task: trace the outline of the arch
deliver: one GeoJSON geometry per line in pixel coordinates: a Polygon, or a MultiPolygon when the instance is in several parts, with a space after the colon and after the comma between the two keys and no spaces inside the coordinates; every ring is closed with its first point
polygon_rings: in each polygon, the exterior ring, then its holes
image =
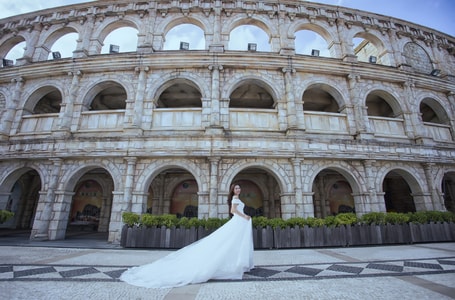
{"type": "Polygon", "coordinates": [[[276,99],[270,94],[273,92],[269,86],[261,81],[254,79],[249,79],[239,82],[236,87],[233,91],[229,98],[230,98],[229,107],[255,108],[266,108],[273,109],[276,104],[276,99]]]}
{"type": "Polygon", "coordinates": [[[189,173],[193,176],[196,181],[200,191],[207,191],[209,179],[203,176],[204,173],[197,164],[188,159],[162,159],[151,162],[147,165],[138,176],[136,187],[137,192],[147,194],[149,187],[154,179],[162,172],[168,169],[182,169],[189,173]]]}
{"type": "Polygon", "coordinates": [[[306,182],[308,182],[308,187],[307,185],[306,190],[310,191],[314,182],[319,174],[323,171],[329,169],[335,171],[339,173],[347,180],[350,185],[352,189],[354,194],[360,194],[365,192],[360,188],[366,186],[366,181],[365,183],[363,179],[363,175],[358,172],[355,168],[348,164],[344,162],[334,163],[335,162],[330,162],[326,164],[319,164],[307,174],[307,178],[306,182]]]}
{"type": "MultiPolygon", "coordinates": [[[[25,38],[21,35],[16,35],[4,41],[0,44],[0,57],[3,58],[9,58],[10,52],[17,45],[24,42],[27,42],[25,38]]],[[[12,59],[16,59],[24,57],[22,52],[22,56],[18,57],[12,57],[12,59]]]]}
{"type": "Polygon", "coordinates": [[[228,46],[228,50],[247,51],[245,50],[254,51],[271,51],[270,36],[260,27],[255,25],[247,24],[236,26],[230,33],[229,41],[228,46]],[[251,43],[257,46],[252,50],[247,46],[251,43]],[[240,40],[231,38],[234,36],[241,36],[244,38],[240,40]]]}
{"type": "Polygon", "coordinates": [[[279,164],[274,162],[264,161],[251,161],[247,159],[241,159],[236,162],[229,167],[224,173],[225,174],[220,174],[221,180],[218,185],[219,191],[223,191],[228,194],[230,185],[233,181],[236,175],[243,170],[250,168],[258,168],[270,173],[278,183],[279,186],[282,193],[293,193],[293,185],[291,179],[291,177],[283,166],[279,164]]]}
{"type": "Polygon", "coordinates": [[[146,99],[152,99],[156,102],[157,100],[163,92],[177,82],[183,82],[193,87],[201,93],[201,99],[208,98],[210,94],[210,82],[203,77],[197,74],[188,72],[181,72],[177,78],[174,73],[167,73],[154,80],[153,89],[151,86],[146,92],[146,99]]]}
{"type": "Polygon", "coordinates": [[[367,62],[371,62],[386,65],[391,65],[390,58],[384,42],[379,35],[376,35],[371,32],[359,31],[354,34],[353,39],[359,38],[364,39],[361,43],[357,44],[353,42],[354,46],[354,53],[359,61],[367,62]],[[377,57],[377,61],[370,61],[371,56],[377,57]]]}
{"type": "Polygon", "coordinates": [[[33,92],[26,101],[24,107],[24,113],[38,114],[49,113],[57,113],[60,111],[60,107],[62,103],[62,93],[57,87],[53,86],[44,86],[37,89],[33,92]]]}
{"type": "MultiPolygon", "coordinates": [[[[304,51],[306,53],[299,52],[297,45],[297,42],[299,38],[298,35],[301,31],[309,31],[320,36],[324,40],[326,49],[327,49],[329,55],[321,55],[323,56],[334,57],[338,57],[337,51],[334,47],[336,39],[331,33],[331,32],[322,25],[313,23],[307,23],[298,22],[288,27],[288,38],[294,38],[295,44],[294,48],[295,48],[296,53],[301,54],[310,54],[311,52],[304,51]]],[[[304,50],[312,49],[319,50],[318,47],[310,47],[307,49],[304,50]]],[[[326,51],[322,51],[321,50],[322,54],[326,51]]]]}
{"type": "Polygon", "coordinates": [[[447,113],[445,109],[437,99],[427,97],[420,100],[419,111],[422,117],[422,121],[425,122],[443,124],[450,124],[450,120],[447,113]]]}
{"type": "Polygon", "coordinates": [[[98,169],[102,169],[112,178],[114,186],[114,191],[123,191],[124,186],[123,179],[123,173],[120,168],[119,164],[115,164],[114,162],[108,160],[100,159],[101,160],[87,161],[82,162],[74,161],[67,161],[67,168],[61,176],[59,189],[68,192],[72,192],[75,188],[77,184],[84,174],[91,170],[98,169]]]}
{"type": "Polygon", "coordinates": [[[126,101],[128,98],[127,90],[124,85],[120,82],[116,80],[110,80],[102,81],[94,83],[83,97],[83,105],[86,109],[91,110],[119,109],[125,109],[126,105],[126,101]]]}
{"type": "Polygon", "coordinates": [[[168,31],[164,38],[163,50],[180,50],[181,45],[180,44],[181,42],[185,42],[189,43],[189,48],[186,50],[202,50],[206,49],[205,34],[201,27],[195,25],[186,23],[184,24],[177,25],[168,31]]]}
{"type": "Polygon", "coordinates": [[[402,115],[403,111],[400,104],[394,96],[386,91],[377,89],[377,90],[370,90],[365,99],[365,104],[368,108],[367,111],[369,116],[375,116],[388,117],[395,118],[402,115]]]}
{"type": "Polygon", "coordinates": [[[268,37],[270,42],[271,51],[278,51],[279,44],[273,43],[273,36],[279,36],[278,26],[274,26],[270,19],[264,15],[255,14],[246,18],[244,14],[237,14],[232,16],[228,20],[228,22],[224,23],[221,29],[221,34],[226,41],[226,46],[228,46],[231,33],[234,29],[240,26],[244,25],[248,25],[255,26],[264,31],[268,37]]]}
{"type": "Polygon", "coordinates": [[[342,94],[334,87],[325,83],[318,82],[320,83],[312,83],[311,85],[307,86],[302,96],[302,101],[304,106],[304,110],[322,111],[327,112],[332,112],[336,113],[340,112],[340,108],[345,106],[345,103],[342,94]]]}
{"type": "Polygon", "coordinates": [[[245,75],[241,74],[232,77],[230,81],[226,82],[225,89],[220,93],[222,94],[221,98],[229,99],[233,92],[239,87],[247,83],[253,83],[264,89],[268,93],[270,94],[275,103],[274,102],[274,106],[278,100],[280,93],[277,89],[281,87],[275,83],[272,82],[274,81],[264,76],[260,76],[248,74],[245,75]]]}
{"type": "Polygon", "coordinates": [[[60,27],[52,31],[50,29],[48,34],[41,37],[42,41],[40,46],[41,46],[41,52],[40,56],[37,60],[47,60],[54,44],[62,37],[68,34],[73,33],[77,33],[80,39],[80,34],[78,30],[74,27],[73,28],[70,24],[62,28],[60,27]]]}
{"type": "Polygon", "coordinates": [[[179,107],[202,107],[202,102],[201,100],[202,96],[201,92],[198,87],[193,81],[183,78],[175,78],[177,79],[170,80],[164,84],[158,89],[159,95],[156,99],[156,108],[179,107]]]}

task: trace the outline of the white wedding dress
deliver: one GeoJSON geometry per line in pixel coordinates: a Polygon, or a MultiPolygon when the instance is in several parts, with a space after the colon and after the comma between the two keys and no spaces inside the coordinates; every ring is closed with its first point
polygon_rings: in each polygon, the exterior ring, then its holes
{"type": "MultiPolygon", "coordinates": [[[[150,288],[168,288],[181,286],[185,285],[205,282],[211,279],[242,279],[243,273],[253,269],[253,257],[252,222],[234,214],[234,216],[226,223],[208,236],[162,258],[150,264],[145,265],[128,269],[121,275],[120,280],[124,281],[132,285],[150,288]]],[[[243,213],[244,204],[240,199],[233,199],[231,204],[238,204],[237,210],[243,213]]]]}

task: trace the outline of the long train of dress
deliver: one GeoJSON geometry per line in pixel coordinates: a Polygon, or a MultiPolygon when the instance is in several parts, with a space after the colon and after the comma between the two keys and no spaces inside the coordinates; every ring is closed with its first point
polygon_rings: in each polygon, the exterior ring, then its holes
{"type": "MultiPolygon", "coordinates": [[[[208,236],[162,258],[152,263],[129,269],[122,274],[120,279],[132,285],[150,288],[167,288],[205,282],[211,279],[242,279],[243,273],[253,269],[253,257],[252,222],[235,214],[228,222],[208,236]]],[[[244,203],[237,199],[233,199],[233,203],[238,203],[238,210],[243,212],[244,203]]]]}

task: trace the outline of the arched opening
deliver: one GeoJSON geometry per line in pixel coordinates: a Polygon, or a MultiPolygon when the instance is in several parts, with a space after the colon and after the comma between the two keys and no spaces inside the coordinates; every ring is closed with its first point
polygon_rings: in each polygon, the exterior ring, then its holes
{"type": "Polygon", "coordinates": [[[45,91],[44,94],[33,109],[32,114],[39,114],[58,113],[60,112],[60,108],[62,103],[62,96],[59,90],[55,89],[52,89],[48,92],[45,91]]]}
{"type": "MultiPolygon", "coordinates": [[[[268,171],[261,169],[252,167],[243,170],[236,175],[232,183],[239,184],[241,188],[241,193],[239,197],[245,204],[245,208],[244,209],[245,213],[251,216],[264,216],[270,218],[281,217],[281,202],[280,198],[281,190],[277,181],[268,171]]],[[[228,199],[226,199],[226,206],[228,199]]]]}
{"type": "Polygon", "coordinates": [[[133,27],[122,27],[117,29],[116,29],[109,33],[106,37],[103,42],[103,46],[101,50],[101,54],[115,53],[128,52],[133,52],[137,50],[138,38],[138,30],[133,27]],[[111,47],[111,45],[118,46],[118,50],[116,47],[111,47]]]}
{"type": "Polygon", "coordinates": [[[176,80],[172,82],[172,85],[165,89],[160,95],[157,102],[157,108],[166,108],[189,107],[202,107],[202,100],[201,102],[202,95],[198,88],[191,82],[187,80],[176,80]]]}
{"type": "Polygon", "coordinates": [[[177,185],[174,189],[172,194],[171,201],[170,213],[178,216],[176,217],[185,217],[189,218],[198,217],[198,188],[196,180],[184,180],[177,185]]]}
{"type": "Polygon", "coordinates": [[[401,213],[416,212],[416,209],[413,196],[409,185],[406,179],[398,172],[394,171],[390,171],[386,176],[384,180],[382,185],[384,194],[384,198],[387,212],[396,212],[401,213]]]}
{"type": "Polygon", "coordinates": [[[430,98],[426,98],[421,101],[420,106],[421,107],[419,107],[422,119],[423,122],[441,124],[449,124],[447,114],[445,110],[436,100],[430,98]]]}
{"type": "Polygon", "coordinates": [[[335,98],[328,89],[328,87],[324,85],[318,85],[314,85],[309,87],[304,93],[302,98],[303,106],[304,111],[315,111],[335,113],[339,113],[339,106],[335,98]]]}
{"type": "Polygon", "coordinates": [[[126,109],[126,104],[127,94],[123,86],[115,82],[104,82],[106,83],[99,84],[96,88],[97,93],[92,100],[90,106],[90,110],[94,111],[101,110],[109,110],[126,109]]]}
{"type": "Polygon", "coordinates": [[[275,104],[273,98],[271,94],[264,85],[259,82],[255,80],[247,80],[242,82],[240,86],[235,89],[230,96],[230,100],[229,107],[236,108],[256,108],[273,109],[275,104]]]}
{"type": "Polygon", "coordinates": [[[5,61],[3,61],[3,67],[5,67],[9,66],[8,63],[15,65],[17,60],[23,57],[25,51],[26,43],[21,37],[17,37],[10,40],[10,41],[3,45],[0,51],[0,57],[4,57],[5,61]],[[11,62],[6,62],[9,61],[11,62]]]}
{"type": "Polygon", "coordinates": [[[444,175],[441,188],[444,198],[444,205],[447,210],[452,212],[455,213],[455,172],[449,172],[445,174],[444,175]]]}
{"type": "Polygon", "coordinates": [[[378,91],[374,91],[369,94],[366,99],[366,103],[368,116],[374,116],[391,118],[395,118],[400,112],[395,111],[391,103],[392,101],[391,97],[382,92],[378,91]]]}
{"type": "Polygon", "coordinates": [[[295,53],[298,54],[317,56],[328,57],[332,57],[327,42],[322,36],[315,32],[311,30],[300,30],[295,33],[295,53]]]}
{"type": "Polygon", "coordinates": [[[86,232],[97,232],[104,233],[103,239],[107,238],[108,231],[112,206],[112,192],[114,188],[113,180],[111,176],[105,169],[99,168],[95,168],[88,171],[80,177],[74,188],[74,194],[71,203],[71,208],[69,213],[66,234],[86,232]]]}
{"type": "Polygon", "coordinates": [[[198,217],[198,211],[199,203],[198,194],[199,188],[193,175],[185,169],[177,168],[169,168],[159,173],[152,181],[148,189],[149,193],[147,200],[146,212],[156,215],[169,214],[173,214],[179,217],[198,217]]]}
{"type": "Polygon", "coordinates": [[[38,203],[39,199],[39,191],[40,193],[42,183],[39,174],[34,170],[19,170],[24,173],[14,182],[7,199],[5,208],[1,208],[14,213],[14,217],[0,225],[1,228],[19,229],[30,230],[32,229],[38,203]]]}
{"type": "Polygon", "coordinates": [[[49,59],[68,58],[73,56],[73,51],[75,51],[77,47],[77,40],[79,35],[75,32],[71,32],[66,34],[62,36],[57,40],[55,42],[52,46],[51,50],[48,56],[48,60],[49,59]],[[54,53],[58,52],[60,57],[56,57],[54,53]]]}
{"type": "Polygon", "coordinates": [[[389,55],[384,46],[382,41],[378,38],[372,34],[364,32],[360,32],[355,35],[353,40],[354,50],[354,55],[356,55],[358,61],[384,65],[389,65],[391,64],[389,55]]]}
{"type": "Polygon", "coordinates": [[[241,25],[231,30],[229,37],[228,49],[231,50],[248,51],[248,44],[256,44],[256,48],[255,51],[259,51],[270,52],[271,50],[270,38],[268,34],[264,30],[259,27],[255,25],[241,25]]]}
{"type": "Polygon", "coordinates": [[[340,213],[355,212],[355,203],[353,195],[352,196],[353,191],[350,184],[344,176],[335,170],[331,169],[326,169],[318,173],[313,183],[312,190],[314,194],[313,198],[314,212],[315,217],[322,218],[332,215],[335,215],[340,213]]]}
{"type": "Polygon", "coordinates": [[[205,34],[203,30],[198,26],[191,24],[181,24],[174,27],[166,33],[163,50],[205,50],[205,34]],[[188,48],[181,48],[181,42],[188,43],[188,48]]]}

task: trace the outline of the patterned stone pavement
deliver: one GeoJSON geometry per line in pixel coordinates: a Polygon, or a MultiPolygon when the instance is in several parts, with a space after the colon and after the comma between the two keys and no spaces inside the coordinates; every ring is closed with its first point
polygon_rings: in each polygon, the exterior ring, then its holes
{"type": "MultiPolygon", "coordinates": [[[[344,263],[303,264],[293,265],[264,265],[256,266],[251,272],[245,273],[244,277],[242,281],[262,281],[328,279],[354,277],[354,278],[365,277],[398,276],[455,273],[455,256],[429,259],[397,260],[387,261],[344,263]]],[[[119,276],[130,266],[88,265],[69,265],[23,264],[0,264],[0,281],[118,281],[119,276]]]]}
{"type": "Polygon", "coordinates": [[[110,299],[204,300],[249,299],[269,300],[286,299],[351,299],[355,300],[374,299],[420,300],[425,299],[455,299],[455,243],[442,243],[388,246],[309,249],[267,250],[254,252],[255,267],[251,272],[245,274],[243,280],[234,281],[222,280],[170,289],[149,289],[132,286],[120,281],[119,276],[127,268],[151,262],[172,252],[172,250],[126,249],[102,243],[98,240],[89,240],[44,242],[14,241],[0,238],[0,299],[17,300],[28,299],[47,300],[110,299]]]}

